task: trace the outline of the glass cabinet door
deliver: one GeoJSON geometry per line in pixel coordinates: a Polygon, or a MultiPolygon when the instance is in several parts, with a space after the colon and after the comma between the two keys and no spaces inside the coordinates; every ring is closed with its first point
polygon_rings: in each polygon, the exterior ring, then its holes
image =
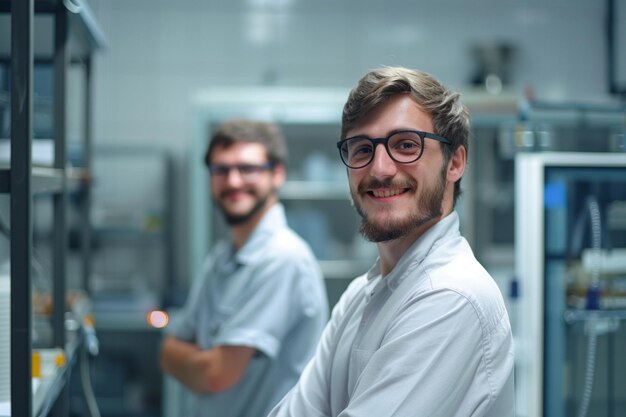
{"type": "Polygon", "coordinates": [[[616,416],[619,408],[626,417],[626,409],[618,406],[617,402],[626,400],[626,369],[617,367],[617,352],[623,352],[626,332],[620,321],[626,309],[626,167],[547,167],[545,174],[545,309],[545,378],[546,394],[545,405],[546,415],[563,415],[616,416]]]}
{"type": "Polygon", "coordinates": [[[578,416],[609,417],[626,416],[626,361],[623,353],[626,347],[626,154],[549,154],[521,155],[516,162],[518,218],[516,222],[519,235],[516,244],[516,261],[521,290],[520,316],[535,322],[522,324],[516,336],[522,355],[518,368],[518,402],[534,399],[536,407],[522,405],[518,415],[554,417],[578,416]],[[537,359],[538,366],[530,373],[527,367],[532,357],[537,359]]]}

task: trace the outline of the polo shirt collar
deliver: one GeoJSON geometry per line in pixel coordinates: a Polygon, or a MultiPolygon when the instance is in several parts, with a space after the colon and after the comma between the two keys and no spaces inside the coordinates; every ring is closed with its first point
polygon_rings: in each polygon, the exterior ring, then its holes
{"type": "Polygon", "coordinates": [[[284,207],[281,203],[275,203],[268,211],[254,229],[244,244],[235,255],[235,261],[239,264],[248,264],[254,261],[258,257],[263,255],[263,249],[268,238],[279,230],[287,227],[287,224],[284,207]]]}

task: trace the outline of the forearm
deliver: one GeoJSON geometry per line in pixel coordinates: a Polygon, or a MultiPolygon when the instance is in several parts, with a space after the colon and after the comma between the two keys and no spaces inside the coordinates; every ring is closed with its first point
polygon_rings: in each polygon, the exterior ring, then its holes
{"type": "Polygon", "coordinates": [[[224,391],[238,382],[243,375],[248,364],[255,352],[254,348],[242,346],[217,346],[209,350],[200,350],[197,345],[179,340],[173,337],[169,337],[164,341],[161,356],[161,366],[163,371],[173,376],[192,391],[198,394],[214,393],[224,391]]]}
{"type": "Polygon", "coordinates": [[[161,354],[161,369],[168,374],[172,376],[195,393],[200,394],[208,392],[205,381],[205,376],[208,371],[207,367],[211,364],[207,361],[202,362],[202,356],[207,353],[199,349],[197,345],[174,338],[170,336],[166,338],[163,344],[161,354]]]}

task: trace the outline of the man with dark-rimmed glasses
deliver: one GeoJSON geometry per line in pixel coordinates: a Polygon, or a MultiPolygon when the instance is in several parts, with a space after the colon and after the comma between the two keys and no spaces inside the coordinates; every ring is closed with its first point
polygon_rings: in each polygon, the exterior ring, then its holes
{"type": "Polygon", "coordinates": [[[363,236],[377,245],[379,257],[370,271],[352,282],[335,307],[313,358],[304,371],[298,383],[271,413],[272,417],[398,416],[451,417],[514,417],[513,346],[509,320],[501,294],[495,282],[475,258],[466,240],[459,233],[459,217],[454,210],[466,164],[469,130],[469,115],[458,94],[452,93],[430,75],[409,69],[384,67],[367,73],[351,92],[343,111],[341,139],[337,144],[341,161],[346,165],[349,185],[354,205],[362,220],[360,228],[363,236]]]}
{"type": "Polygon", "coordinates": [[[161,364],[163,370],[178,380],[197,396],[192,416],[262,417],[269,411],[295,383],[304,366],[312,355],[328,315],[327,296],[320,269],[308,245],[287,226],[284,209],[276,194],[286,178],[285,163],[287,151],[284,139],[277,125],[260,121],[237,119],[221,123],[213,134],[205,156],[205,162],[209,172],[211,193],[215,203],[221,210],[229,226],[230,240],[216,246],[205,263],[182,312],[167,329],[167,335],[162,345],[161,364]]]}

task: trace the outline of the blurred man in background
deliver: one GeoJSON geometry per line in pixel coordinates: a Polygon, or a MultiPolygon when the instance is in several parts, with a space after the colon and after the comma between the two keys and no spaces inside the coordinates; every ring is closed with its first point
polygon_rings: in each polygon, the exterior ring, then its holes
{"type": "Polygon", "coordinates": [[[306,367],[298,383],[271,413],[271,417],[375,417],[396,416],[459,417],[514,417],[513,346],[509,320],[501,294],[495,282],[475,258],[467,242],[459,233],[459,219],[454,209],[466,163],[469,131],[469,114],[458,98],[428,74],[401,68],[381,68],[365,75],[351,92],[343,111],[341,139],[337,145],[347,173],[354,206],[362,218],[361,234],[377,244],[379,258],[369,272],[353,281],[334,308],[312,361],[306,367]]]}
{"type": "Polygon", "coordinates": [[[286,178],[285,161],[288,149],[277,125],[251,120],[230,120],[219,126],[212,137],[205,156],[205,162],[209,171],[212,197],[224,216],[230,230],[230,240],[217,245],[208,258],[181,314],[171,324],[162,346],[161,368],[196,394],[195,416],[246,417],[265,416],[293,385],[313,353],[328,315],[327,297],[320,269],[308,245],[287,226],[284,209],[276,194],[286,178]]]}

